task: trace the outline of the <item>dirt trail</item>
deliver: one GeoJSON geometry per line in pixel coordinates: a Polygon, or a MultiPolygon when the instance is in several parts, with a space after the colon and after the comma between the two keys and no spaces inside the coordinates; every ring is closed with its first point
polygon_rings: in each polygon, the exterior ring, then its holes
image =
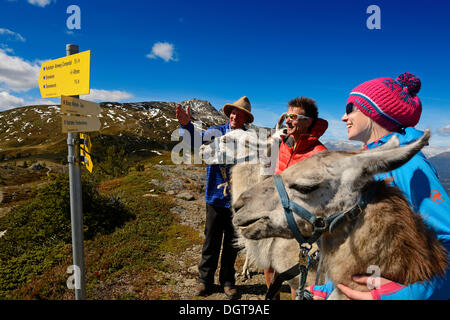
{"type": "MultiPolygon", "coordinates": [[[[203,167],[183,165],[162,165],[157,166],[163,173],[163,181],[158,180],[151,182],[164,188],[167,194],[172,195],[177,205],[171,209],[179,219],[179,223],[190,227],[196,230],[203,236],[205,217],[205,207],[204,194],[206,174],[206,169],[203,167]]],[[[167,298],[184,299],[226,300],[227,298],[218,284],[218,272],[216,272],[215,285],[212,294],[204,298],[199,298],[194,295],[198,277],[198,265],[200,261],[202,245],[194,244],[180,255],[165,254],[163,258],[165,262],[171,266],[175,267],[175,272],[159,274],[157,279],[162,283],[168,283],[163,289],[163,293],[167,298]]],[[[245,258],[244,252],[240,251],[236,263],[236,284],[243,300],[261,300],[265,298],[266,289],[263,272],[254,268],[250,279],[246,279],[240,274],[245,258]]],[[[290,289],[288,285],[283,285],[281,299],[290,299],[290,289]]],[[[313,284],[316,272],[312,271],[308,274],[307,285],[313,284]]]]}

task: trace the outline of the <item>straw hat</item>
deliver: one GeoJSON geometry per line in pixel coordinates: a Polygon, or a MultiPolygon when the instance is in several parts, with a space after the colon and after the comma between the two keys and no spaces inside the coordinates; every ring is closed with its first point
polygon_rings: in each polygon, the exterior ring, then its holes
{"type": "Polygon", "coordinates": [[[245,95],[235,102],[231,104],[225,104],[223,108],[224,114],[229,118],[233,108],[236,108],[242,110],[246,112],[248,116],[248,120],[247,123],[251,123],[254,121],[254,117],[251,112],[251,105],[249,100],[245,95]]]}

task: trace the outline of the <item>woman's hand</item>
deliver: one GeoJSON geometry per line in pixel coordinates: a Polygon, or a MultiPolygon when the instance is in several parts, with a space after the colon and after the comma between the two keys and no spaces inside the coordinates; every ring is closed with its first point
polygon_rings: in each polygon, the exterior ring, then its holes
{"type": "MultiPolygon", "coordinates": [[[[378,289],[385,285],[393,282],[389,280],[381,277],[374,277],[363,275],[359,276],[352,276],[353,281],[359,284],[368,286],[368,288],[373,288],[378,289]]],[[[344,294],[351,300],[374,300],[373,296],[371,292],[364,292],[352,289],[342,284],[338,284],[337,286],[341,291],[344,294]]]]}

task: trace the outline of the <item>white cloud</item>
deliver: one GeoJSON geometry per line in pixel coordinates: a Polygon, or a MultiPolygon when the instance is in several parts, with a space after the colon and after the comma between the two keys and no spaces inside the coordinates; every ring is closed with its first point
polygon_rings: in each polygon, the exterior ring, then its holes
{"type": "Polygon", "coordinates": [[[91,89],[89,95],[81,95],[80,97],[81,99],[97,101],[106,101],[117,102],[123,100],[129,99],[133,97],[133,95],[129,93],[124,91],[114,90],[91,89]]]}
{"type": "Polygon", "coordinates": [[[14,50],[13,49],[8,47],[9,46],[3,43],[0,43],[0,49],[2,49],[7,53],[13,54],[14,52],[14,50]]]}
{"type": "Polygon", "coordinates": [[[10,56],[6,50],[0,48],[0,84],[6,85],[6,88],[18,92],[23,91],[27,91],[33,88],[38,87],[38,79],[40,71],[40,67],[39,63],[34,63],[26,61],[19,57],[14,56],[10,56]]]}
{"type": "Polygon", "coordinates": [[[23,36],[18,33],[5,28],[0,28],[0,35],[4,35],[7,36],[7,40],[11,40],[16,41],[25,42],[26,40],[23,36]]]}
{"type": "Polygon", "coordinates": [[[447,125],[441,128],[437,129],[436,133],[439,135],[444,136],[450,136],[450,125],[447,125]]]}
{"type": "Polygon", "coordinates": [[[29,3],[36,6],[42,7],[42,8],[48,5],[53,1],[51,0],[28,0],[28,4],[29,3]]]}
{"type": "Polygon", "coordinates": [[[174,45],[167,42],[158,42],[154,44],[152,48],[152,52],[145,56],[151,59],[155,59],[160,58],[164,60],[166,62],[173,61],[177,61],[177,60],[174,56],[175,52],[174,51],[174,45]]]}
{"type": "Polygon", "coordinates": [[[25,101],[23,98],[21,98],[11,95],[9,92],[5,91],[0,91],[0,111],[22,106],[24,105],[25,101]]]}
{"type": "Polygon", "coordinates": [[[12,95],[9,91],[0,91],[0,111],[11,109],[18,107],[34,105],[41,105],[60,104],[60,102],[54,100],[46,99],[40,99],[26,98],[26,99],[12,95]]]}

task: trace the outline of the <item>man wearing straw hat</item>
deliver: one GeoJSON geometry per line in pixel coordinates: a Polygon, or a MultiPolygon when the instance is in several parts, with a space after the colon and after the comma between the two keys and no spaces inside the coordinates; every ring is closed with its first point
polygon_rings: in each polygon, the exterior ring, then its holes
{"type": "MultiPolygon", "coordinates": [[[[238,250],[233,245],[236,236],[232,223],[232,216],[230,195],[217,188],[220,185],[225,185],[229,180],[229,172],[219,165],[209,165],[207,168],[206,189],[205,193],[206,207],[205,239],[202,251],[202,257],[199,266],[199,282],[196,293],[197,295],[204,296],[211,292],[212,287],[214,283],[214,275],[217,268],[222,241],[223,237],[221,264],[219,275],[219,282],[224,288],[224,292],[229,299],[238,299],[238,294],[235,285],[235,270],[234,266],[238,250]]],[[[231,104],[226,104],[223,108],[225,115],[229,118],[229,122],[223,125],[215,126],[209,128],[201,133],[203,144],[231,130],[238,129],[246,129],[245,124],[254,122],[254,117],[251,112],[251,105],[249,99],[245,96],[231,104]]],[[[195,131],[191,119],[190,107],[189,105],[185,112],[179,104],[176,109],[176,116],[180,123],[181,128],[189,132],[191,137],[199,133],[195,131]]]]}

